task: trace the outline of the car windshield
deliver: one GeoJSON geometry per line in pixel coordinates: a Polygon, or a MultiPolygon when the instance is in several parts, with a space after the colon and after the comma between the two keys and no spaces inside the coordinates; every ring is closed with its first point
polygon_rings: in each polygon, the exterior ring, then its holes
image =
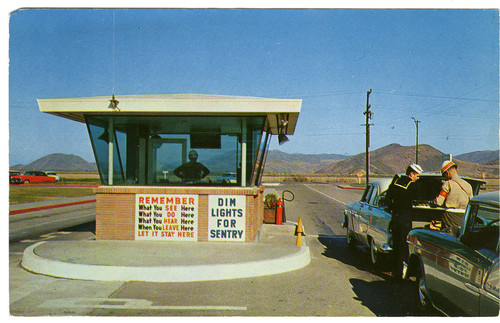
{"type": "Polygon", "coordinates": [[[470,232],[469,242],[475,246],[492,251],[496,250],[499,238],[499,212],[498,208],[480,204],[469,205],[469,217],[467,225],[470,232]]]}

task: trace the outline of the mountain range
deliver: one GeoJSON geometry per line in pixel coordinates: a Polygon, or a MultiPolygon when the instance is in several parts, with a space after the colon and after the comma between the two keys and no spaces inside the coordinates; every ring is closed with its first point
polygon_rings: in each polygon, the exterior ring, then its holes
{"type": "Polygon", "coordinates": [[[95,162],[88,162],[79,156],[71,154],[55,153],[57,154],[51,154],[44,157],[38,159],[26,165],[18,164],[10,166],[10,169],[23,171],[30,170],[40,170],[47,171],[51,170],[56,171],[80,171],[95,172],[97,171],[97,167],[95,162]]]}
{"type": "MultiPolygon", "coordinates": [[[[276,173],[305,174],[309,173],[343,175],[353,175],[359,172],[365,175],[366,153],[361,153],[353,156],[335,155],[310,155],[278,153],[270,150],[265,167],[265,173],[276,173]],[[325,156],[322,158],[313,158],[317,156],[325,156]]],[[[370,152],[370,173],[376,175],[388,175],[404,172],[409,164],[415,161],[415,146],[402,146],[398,144],[392,144],[370,152]]],[[[457,164],[460,175],[475,177],[480,177],[484,171],[485,176],[499,176],[499,151],[492,151],[476,152],[453,156],[453,161],[457,164]]],[[[418,155],[420,164],[425,172],[435,173],[440,171],[444,153],[429,145],[419,145],[418,155]]]]}
{"type": "MultiPolygon", "coordinates": [[[[365,173],[365,153],[349,156],[338,154],[303,154],[295,153],[291,154],[272,149],[268,154],[264,171],[265,173],[296,174],[313,174],[353,175],[359,172],[365,173]]],[[[404,172],[408,164],[415,161],[415,146],[402,146],[398,144],[392,144],[370,152],[370,172],[374,175],[388,175],[404,172]]],[[[479,151],[453,156],[453,161],[457,163],[460,175],[475,177],[480,177],[483,173],[488,177],[499,175],[499,150],[495,151],[479,151]]],[[[85,171],[94,172],[98,170],[95,162],[88,162],[78,156],[70,154],[56,153],[40,158],[26,165],[12,165],[9,169],[22,170],[85,171]]],[[[428,145],[419,145],[419,163],[426,172],[439,172],[444,153],[428,145]]],[[[214,159],[209,161],[212,167],[219,169],[223,163],[214,159]]]]}

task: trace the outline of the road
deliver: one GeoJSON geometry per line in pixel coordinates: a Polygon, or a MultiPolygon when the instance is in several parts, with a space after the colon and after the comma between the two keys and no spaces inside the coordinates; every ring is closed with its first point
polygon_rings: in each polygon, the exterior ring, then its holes
{"type": "Polygon", "coordinates": [[[50,239],[93,239],[93,234],[85,229],[56,232],[31,240],[24,240],[10,243],[10,310],[12,315],[33,316],[47,315],[106,316],[350,316],[414,316],[419,314],[413,311],[412,282],[390,282],[387,266],[373,268],[369,261],[368,251],[361,247],[351,250],[347,249],[344,230],[340,226],[342,221],[344,204],[360,199],[361,191],[340,189],[336,184],[286,183],[273,187],[279,194],[285,189],[294,192],[295,200],[285,204],[287,222],[295,222],[301,218],[305,228],[304,242],[310,248],[312,259],[310,264],[302,269],[277,275],[240,279],[204,282],[172,283],[81,281],[55,278],[30,273],[22,269],[19,264],[22,258],[22,251],[36,241],[50,239]]]}
{"type": "Polygon", "coordinates": [[[17,241],[22,239],[35,237],[53,232],[63,228],[71,227],[94,221],[95,221],[96,209],[95,196],[84,196],[84,197],[68,200],[70,199],[57,200],[62,202],[54,206],[48,201],[38,202],[19,205],[15,205],[10,211],[9,220],[9,241],[17,241]]]}

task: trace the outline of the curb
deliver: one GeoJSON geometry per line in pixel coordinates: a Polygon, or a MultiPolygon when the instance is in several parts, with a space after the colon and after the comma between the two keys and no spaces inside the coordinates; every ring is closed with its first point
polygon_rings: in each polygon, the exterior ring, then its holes
{"type": "Polygon", "coordinates": [[[349,190],[359,190],[363,191],[366,189],[364,188],[360,188],[349,186],[342,186],[338,185],[339,188],[349,190]]]}
{"type": "Polygon", "coordinates": [[[26,208],[22,209],[12,210],[9,211],[9,215],[13,215],[25,213],[38,211],[57,208],[71,206],[89,203],[93,203],[96,202],[96,199],[90,199],[92,200],[87,200],[72,202],[57,204],[49,205],[34,207],[26,208]]]}
{"type": "Polygon", "coordinates": [[[38,256],[35,249],[48,241],[42,241],[25,249],[21,266],[32,272],[56,277],[85,280],[118,281],[174,282],[187,282],[234,279],[270,275],[292,271],[305,267],[310,263],[311,259],[309,247],[300,247],[299,251],[286,256],[270,259],[228,264],[205,264],[170,266],[137,266],[80,264],[48,259],[38,256]]]}

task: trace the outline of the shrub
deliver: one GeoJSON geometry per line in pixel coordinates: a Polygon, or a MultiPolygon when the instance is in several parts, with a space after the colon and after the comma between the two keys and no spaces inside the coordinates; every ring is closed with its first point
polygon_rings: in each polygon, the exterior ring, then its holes
{"type": "Polygon", "coordinates": [[[269,193],[265,195],[264,203],[264,207],[267,208],[276,208],[277,206],[278,199],[275,193],[269,193]]]}

